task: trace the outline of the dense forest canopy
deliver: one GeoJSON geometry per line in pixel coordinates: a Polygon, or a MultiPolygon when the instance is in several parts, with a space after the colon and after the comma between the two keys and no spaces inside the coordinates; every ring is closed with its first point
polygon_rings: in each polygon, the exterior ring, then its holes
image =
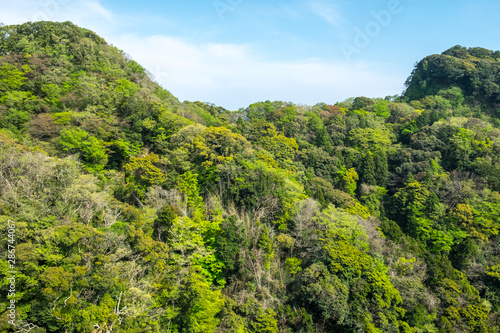
{"type": "Polygon", "coordinates": [[[180,101],[150,78],[146,70],[93,32],[68,23],[38,22],[0,27],[0,221],[2,225],[0,268],[1,275],[0,332],[18,331],[9,321],[11,299],[15,300],[15,325],[35,327],[29,332],[416,332],[500,332],[500,120],[500,52],[458,46],[420,61],[409,78],[404,95],[382,98],[357,97],[332,105],[321,103],[309,107],[281,101],[258,102],[233,112],[209,103],[180,101]],[[15,297],[8,297],[10,281],[8,222],[15,222],[15,297]]]}
{"type": "Polygon", "coordinates": [[[424,98],[429,95],[437,95],[440,91],[454,88],[462,94],[450,99],[466,99],[468,104],[481,106],[486,111],[499,112],[500,108],[500,51],[493,51],[478,47],[468,48],[457,45],[439,55],[432,55],[425,58],[417,64],[412,74],[406,83],[407,87],[405,94],[411,100],[416,100],[424,98]]]}

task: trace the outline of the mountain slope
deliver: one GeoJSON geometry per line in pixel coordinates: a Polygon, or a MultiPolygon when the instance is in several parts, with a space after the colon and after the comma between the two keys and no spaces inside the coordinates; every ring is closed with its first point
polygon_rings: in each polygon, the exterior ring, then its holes
{"type": "Polygon", "coordinates": [[[478,332],[494,332],[500,330],[500,236],[500,132],[496,120],[477,106],[492,101],[473,94],[460,71],[487,61],[494,67],[495,53],[470,49],[461,61],[459,49],[417,66],[406,94],[414,100],[406,104],[405,98],[357,98],[331,105],[298,106],[288,102],[257,102],[235,113],[209,103],[180,101],[151,80],[144,68],[92,32],[69,23],[38,22],[0,28],[0,223],[5,233],[0,238],[0,247],[15,251],[1,251],[0,332],[13,332],[10,304],[15,299],[15,325],[35,327],[30,332],[478,332]],[[15,297],[9,296],[11,269],[15,269],[15,297]]]}
{"type": "Polygon", "coordinates": [[[480,103],[489,110],[495,111],[500,109],[500,52],[477,47],[475,48],[467,48],[460,46],[456,46],[444,52],[440,55],[432,55],[427,57],[420,61],[406,83],[407,87],[405,94],[410,100],[418,100],[430,95],[437,95],[439,91],[446,90],[456,86],[461,89],[465,97],[471,102],[475,101],[480,103]]]}

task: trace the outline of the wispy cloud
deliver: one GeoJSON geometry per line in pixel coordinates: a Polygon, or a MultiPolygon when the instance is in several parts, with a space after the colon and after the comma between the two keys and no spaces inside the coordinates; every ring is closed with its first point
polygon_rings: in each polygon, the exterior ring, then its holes
{"type": "Polygon", "coordinates": [[[308,2],[311,9],[315,14],[319,16],[325,20],[330,24],[338,28],[345,20],[338,10],[335,5],[319,0],[312,0],[308,2]]]}
{"type": "Polygon", "coordinates": [[[95,1],[86,1],[82,4],[86,7],[93,13],[94,13],[108,20],[108,21],[112,21],[113,20],[113,16],[112,12],[103,7],[99,2],[95,1]]]}

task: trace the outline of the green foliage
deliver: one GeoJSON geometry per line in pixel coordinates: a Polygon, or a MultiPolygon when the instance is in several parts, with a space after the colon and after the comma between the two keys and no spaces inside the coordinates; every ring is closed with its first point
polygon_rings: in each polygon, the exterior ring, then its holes
{"type": "Polygon", "coordinates": [[[239,153],[249,148],[245,138],[232,132],[228,129],[223,127],[209,127],[203,132],[199,136],[195,137],[192,143],[193,144],[195,153],[201,157],[204,165],[209,166],[216,164],[229,162],[232,160],[235,153],[239,153]]]}
{"type": "Polygon", "coordinates": [[[388,106],[389,102],[386,100],[379,100],[381,101],[377,101],[373,106],[373,109],[376,114],[381,117],[385,119],[389,118],[391,114],[388,106]]]}
{"type": "Polygon", "coordinates": [[[384,266],[356,247],[347,243],[344,239],[336,242],[329,243],[324,247],[330,258],[331,270],[343,279],[351,281],[351,299],[359,300],[350,306],[354,307],[351,314],[359,319],[363,318],[365,311],[369,311],[369,304],[373,302],[379,312],[362,320],[367,327],[373,325],[382,327],[398,326],[398,322],[404,313],[404,310],[398,306],[402,301],[400,294],[394,287],[388,277],[384,266]]]}
{"type": "Polygon", "coordinates": [[[267,309],[265,310],[261,310],[256,316],[255,320],[251,323],[252,328],[252,332],[275,333],[279,333],[277,319],[275,318],[276,314],[273,309],[267,309]]]}
{"type": "Polygon", "coordinates": [[[290,273],[290,274],[294,275],[302,271],[302,268],[299,266],[302,264],[302,260],[297,258],[287,258],[285,262],[285,267],[287,267],[290,273]]]}
{"type": "Polygon", "coordinates": [[[318,263],[312,265],[306,269],[302,275],[302,286],[305,298],[315,309],[321,317],[338,323],[338,325],[342,325],[347,319],[349,312],[348,298],[349,296],[349,287],[341,281],[339,277],[331,274],[327,267],[322,263],[318,263]]]}
{"type": "Polygon", "coordinates": [[[472,97],[483,104],[492,111],[498,102],[498,79],[496,78],[499,68],[496,59],[491,56],[493,52],[488,50],[476,51],[481,48],[472,48],[468,49],[460,46],[456,46],[438,55],[433,55],[425,58],[417,64],[412,74],[407,80],[405,96],[413,100],[418,100],[430,95],[440,95],[450,101],[450,106],[458,108],[465,98],[472,97]]]}
{"type": "Polygon", "coordinates": [[[295,139],[286,137],[282,134],[277,134],[272,124],[271,127],[264,130],[259,134],[260,137],[256,143],[261,146],[265,149],[273,154],[275,159],[280,167],[286,169],[293,169],[292,162],[295,156],[298,147],[295,139]]]}
{"type": "Polygon", "coordinates": [[[188,172],[182,175],[182,179],[179,184],[179,188],[181,192],[186,195],[187,202],[190,215],[195,222],[200,223],[204,217],[204,213],[205,209],[203,200],[199,193],[198,181],[197,179],[198,175],[188,172]]]}
{"type": "Polygon", "coordinates": [[[123,166],[124,171],[125,169],[126,179],[129,187],[133,194],[135,193],[140,199],[144,196],[148,187],[155,185],[160,185],[165,182],[166,178],[163,172],[156,165],[159,161],[159,157],[155,154],[149,154],[142,157],[131,157],[129,162],[123,166]]]}
{"type": "Polygon", "coordinates": [[[3,128],[7,128],[15,133],[25,133],[26,127],[32,113],[34,111],[36,98],[30,92],[18,91],[12,91],[0,96],[0,103],[4,105],[0,105],[0,123],[3,128]]]}
{"type": "Polygon", "coordinates": [[[0,67],[0,92],[6,92],[19,89],[22,85],[27,79],[24,72],[20,70],[15,66],[11,64],[4,62],[0,67]]]}
{"type": "Polygon", "coordinates": [[[270,268],[270,263],[274,256],[274,252],[273,245],[272,241],[269,235],[269,230],[267,226],[264,226],[263,230],[260,237],[258,244],[259,247],[264,250],[265,254],[264,268],[265,267],[268,271],[270,268]]]}
{"type": "Polygon", "coordinates": [[[225,267],[226,275],[233,274],[238,274],[244,264],[244,259],[239,248],[248,246],[248,240],[244,228],[241,224],[238,224],[236,216],[232,216],[227,219],[225,219],[221,225],[221,232],[217,234],[214,247],[215,247],[217,258],[223,262],[225,267]]]}
{"type": "Polygon", "coordinates": [[[163,205],[159,211],[157,217],[154,222],[153,229],[153,233],[152,238],[158,241],[162,241],[163,242],[168,243],[172,236],[172,229],[174,221],[177,217],[176,208],[168,205],[163,205]]]}
{"type": "Polygon", "coordinates": [[[354,196],[357,188],[357,183],[355,183],[359,180],[359,176],[354,168],[351,168],[347,170],[343,169],[339,172],[340,177],[341,175],[341,180],[346,191],[348,193],[352,196],[354,196]]]}
{"type": "MultiPolygon", "coordinates": [[[[500,132],[498,128],[498,76],[500,53],[478,48],[456,47],[420,61],[408,81],[405,95],[371,99],[359,96],[336,104],[297,105],[280,101],[258,102],[234,112],[207,102],[180,102],[148,77],[145,69],[95,34],[70,23],[32,22],[20,25],[0,27],[0,223],[5,232],[12,220],[16,225],[16,315],[25,322],[35,324],[39,332],[452,332],[492,332],[500,330],[499,234],[500,222],[500,132]]],[[[7,330],[9,253],[0,254],[0,330],[7,330]]],[[[8,249],[9,237],[0,237],[0,248],[8,249]]]]}
{"type": "Polygon", "coordinates": [[[352,109],[355,110],[359,110],[364,109],[373,105],[374,103],[374,101],[369,98],[365,97],[357,97],[353,100],[352,109]]]}
{"type": "Polygon", "coordinates": [[[89,170],[98,171],[102,170],[105,166],[108,160],[108,158],[103,143],[99,141],[96,137],[90,135],[86,131],[78,129],[68,129],[61,132],[58,142],[61,150],[67,153],[74,154],[79,154],[83,163],[89,170]]]}
{"type": "Polygon", "coordinates": [[[180,307],[182,315],[179,319],[178,323],[173,325],[173,330],[178,331],[206,332],[216,332],[217,327],[219,320],[216,316],[222,308],[224,304],[224,299],[222,298],[220,290],[212,291],[202,274],[192,272],[187,280],[186,288],[182,293],[180,300],[180,307]]]}
{"type": "Polygon", "coordinates": [[[452,225],[448,226],[437,223],[435,219],[441,215],[439,202],[435,194],[430,193],[427,188],[423,186],[410,174],[405,183],[405,187],[400,189],[393,197],[392,210],[391,214],[396,221],[400,223],[401,229],[414,237],[421,239],[424,242],[428,243],[432,251],[442,251],[449,252],[454,244],[459,243],[469,235],[464,231],[452,225]]]}

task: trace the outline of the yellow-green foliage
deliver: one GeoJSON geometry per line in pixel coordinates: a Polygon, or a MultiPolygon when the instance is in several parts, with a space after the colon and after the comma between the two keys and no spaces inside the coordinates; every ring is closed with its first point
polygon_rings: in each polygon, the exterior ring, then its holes
{"type": "Polygon", "coordinates": [[[129,162],[123,167],[126,172],[127,182],[132,190],[136,192],[138,196],[142,198],[145,194],[145,191],[147,187],[155,185],[161,185],[166,179],[165,174],[156,165],[159,161],[158,155],[151,153],[141,157],[131,157],[129,162]]]}

